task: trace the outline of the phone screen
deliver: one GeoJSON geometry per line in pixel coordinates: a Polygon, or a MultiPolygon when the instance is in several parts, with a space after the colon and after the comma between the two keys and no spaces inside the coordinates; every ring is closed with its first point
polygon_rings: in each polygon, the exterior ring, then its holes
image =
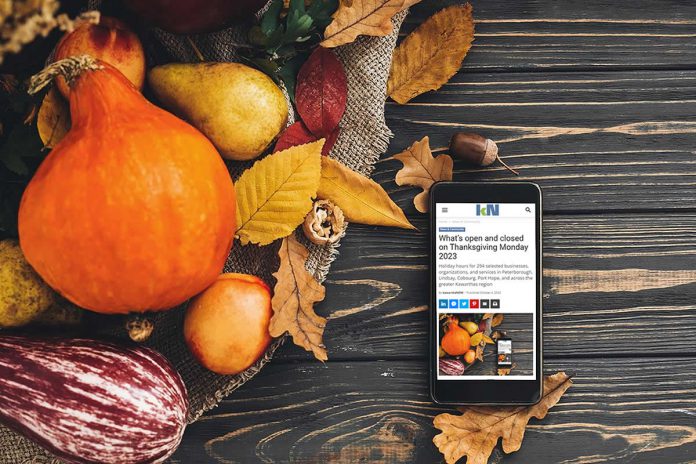
{"type": "Polygon", "coordinates": [[[512,339],[496,339],[497,347],[497,364],[499,368],[512,368],[512,339]]]}
{"type": "Polygon", "coordinates": [[[433,342],[438,353],[437,380],[536,380],[536,322],[538,278],[537,269],[536,205],[532,203],[436,203],[434,275],[436,311],[432,312],[437,319],[433,342]]]}

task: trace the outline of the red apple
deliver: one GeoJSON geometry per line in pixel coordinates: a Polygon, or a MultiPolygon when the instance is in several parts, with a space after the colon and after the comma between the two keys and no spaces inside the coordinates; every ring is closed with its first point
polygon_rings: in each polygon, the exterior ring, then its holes
{"type": "MultiPolygon", "coordinates": [[[[82,24],[62,38],[55,49],[54,61],[77,55],[88,54],[112,65],[124,74],[138,89],[142,89],[145,76],[145,58],[142,45],[137,35],[133,32],[122,22],[114,18],[102,16],[98,24],[82,24]]],[[[69,89],[62,76],[56,80],[59,91],[68,99],[69,89]]]]}
{"type": "Polygon", "coordinates": [[[184,338],[193,356],[206,368],[221,375],[232,375],[242,372],[255,363],[265,352],[272,340],[268,332],[268,328],[272,314],[270,288],[260,279],[252,275],[230,273],[221,275],[210,287],[189,302],[184,323],[184,338]]]}
{"type": "Polygon", "coordinates": [[[193,34],[216,31],[233,22],[241,22],[249,19],[266,4],[268,0],[210,0],[203,2],[197,2],[186,0],[125,0],[126,5],[137,14],[156,26],[173,33],[180,34],[193,34]]]}

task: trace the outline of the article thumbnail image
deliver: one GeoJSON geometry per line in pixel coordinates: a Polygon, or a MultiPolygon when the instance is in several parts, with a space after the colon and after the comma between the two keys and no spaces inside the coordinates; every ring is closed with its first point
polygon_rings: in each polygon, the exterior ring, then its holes
{"type": "Polygon", "coordinates": [[[533,313],[483,313],[467,314],[439,313],[438,356],[440,377],[473,375],[480,376],[503,376],[507,375],[522,376],[533,375],[534,338],[533,329],[533,313]]]}

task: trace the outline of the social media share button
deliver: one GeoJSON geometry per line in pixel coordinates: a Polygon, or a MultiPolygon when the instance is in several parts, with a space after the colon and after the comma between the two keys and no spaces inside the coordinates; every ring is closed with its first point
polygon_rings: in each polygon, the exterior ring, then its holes
{"type": "Polygon", "coordinates": [[[439,300],[438,301],[438,308],[441,309],[448,309],[448,300],[446,299],[441,299],[439,300]]]}
{"type": "Polygon", "coordinates": [[[467,299],[460,299],[459,302],[459,309],[468,309],[469,307],[469,300],[467,299]]]}
{"type": "Polygon", "coordinates": [[[491,302],[491,308],[494,309],[499,309],[500,307],[500,300],[498,299],[492,299],[491,302]]]}
{"type": "Polygon", "coordinates": [[[459,307],[459,300],[457,299],[450,299],[449,302],[449,309],[458,309],[459,307]]]}
{"type": "Polygon", "coordinates": [[[480,302],[480,308],[482,309],[486,309],[490,308],[490,300],[486,299],[481,299],[480,302]]]}
{"type": "Polygon", "coordinates": [[[469,300],[470,308],[473,309],[478,309],[479,307],[479,300],[477,299],[471,299],[469,300]]]}

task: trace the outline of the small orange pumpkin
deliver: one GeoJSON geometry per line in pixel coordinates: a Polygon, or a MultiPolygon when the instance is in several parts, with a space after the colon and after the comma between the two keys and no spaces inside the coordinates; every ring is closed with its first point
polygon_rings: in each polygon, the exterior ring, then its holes
{"type": "Polygon", "coordinates": [[[213,283],[221,271],[232,244],[235,227],[235,194],[232,181],[224,163],[213,145],[194,127],[148,102],[117,69],[105,63],[84,56],[62,60],[71,63],[86,59],[91,65],[71,77],[70,105],[72,128],[45,159],[24,192],[19,211],[20,245],[28,261],[47,283],[75,304],[100,313],[120,313],[164,310],[182,303],[213,283]]]}
{"type": "Polygon", "coordinates": [[[447,331],[443,337],[441,343],[443,350],[448,354],[452,356],[457,356],[465,354],[470,348],[470,336],[468,332],[459,326],[458,321],[455,317],[451,317],[447,322],[447,331]]]}

